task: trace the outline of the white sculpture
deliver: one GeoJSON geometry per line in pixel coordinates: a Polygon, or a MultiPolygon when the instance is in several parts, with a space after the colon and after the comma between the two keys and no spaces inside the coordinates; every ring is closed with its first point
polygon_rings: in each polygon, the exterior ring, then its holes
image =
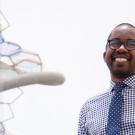
{"type": "MultiPolygon", "coordinates": [[[[17,89],[21,92],[15,96],[11,101],[3,101],[2,97],[1,99],[0,97],[0,109],[3,107],[8,108],[9,113],[11,110],[11,115],[13,115],[13,113],[11,109],[10,104],[18,98],[23,93],[21,89],[18,87],[35,84],[48,85],[54,86],[63,84],[65,80],[63,74],[56,72],[43,72],[42,69],[42,63],[41,59],[39,55],[32,52],[27,51],[23,50],[21,46],[17,44],[12,42],[6,41],[5,40],[2,35],[2,31],[9,27],[9,24],[7,20],[1,11],[0,12],[0,21],[1,19],[0,26],[0,95],[1,97],[3,93],[8,90],[8,91],[14,88],[19,88],[17,89]]],[[[14,135],[12,134],[7,132],[4,127],[3,122],[4,122],[14,117],[15,116],[11,116],[3,117],[2,111],[0,111],[0,135],[14,135]]]]}

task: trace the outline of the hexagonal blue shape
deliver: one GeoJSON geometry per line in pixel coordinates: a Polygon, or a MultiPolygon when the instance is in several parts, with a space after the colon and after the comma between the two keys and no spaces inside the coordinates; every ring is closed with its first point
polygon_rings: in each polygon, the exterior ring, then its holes
{"type": "Polygon", "coordinates": [[[0,44],[0,55],[3,56],[8,56],[8,57],[20,52],[21,52],[22,48],[17,44],[10,42],[4,42],[0,44]]]}
{"type": "Polygon", "coordinates": [[[17,70],[24,72],[38,72],[42,71],[42,63],[41,59],[39,55],[31,52],[29,52],[22,50],[21,52],[16,54],[17,55],[13,55],[9,58],[12,60],[14,68],[17,70]]]}

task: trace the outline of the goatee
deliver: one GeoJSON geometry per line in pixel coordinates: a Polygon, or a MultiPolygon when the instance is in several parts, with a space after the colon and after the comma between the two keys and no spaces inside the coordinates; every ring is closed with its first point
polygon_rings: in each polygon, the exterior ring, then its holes
{"type": "Polygon", "coordinates": [[[118,71],[111,71],[111,74],[116,77],[120,79],[125,78],[126,78],[133,75],[133,73],[122,72],[118,71]]]}

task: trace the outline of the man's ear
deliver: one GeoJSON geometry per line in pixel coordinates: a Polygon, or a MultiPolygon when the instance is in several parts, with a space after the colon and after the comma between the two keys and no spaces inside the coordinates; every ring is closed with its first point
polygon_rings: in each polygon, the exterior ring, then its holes
{"type": "Polygon", "coordinates": [[[106,58],[106,52],[103,53],[103,58],[106,63],[106,61],[105,56],[106,58]]]}

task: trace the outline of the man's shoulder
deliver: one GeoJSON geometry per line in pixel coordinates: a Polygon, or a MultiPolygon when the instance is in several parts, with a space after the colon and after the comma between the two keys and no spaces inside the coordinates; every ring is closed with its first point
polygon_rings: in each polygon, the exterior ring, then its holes
{"type": "Polygon", "coordinates": [[[110,91],[107,91],[103,93],[88,99],[87,99],[82,108],[85,109],[89,109],[87,110],[91,109],[96,106],[100,106],[100,104],[104,104],[104,102],[106,102],[110,97],[110,91]]]}
{"type": "Polygon", "coordinates": [[[98,102],[105,99],[110,95],[110,91],[106,91],[106,92],[100,94],[86,100],[85,104],[89,103],[90,104],[98,102]]]}

